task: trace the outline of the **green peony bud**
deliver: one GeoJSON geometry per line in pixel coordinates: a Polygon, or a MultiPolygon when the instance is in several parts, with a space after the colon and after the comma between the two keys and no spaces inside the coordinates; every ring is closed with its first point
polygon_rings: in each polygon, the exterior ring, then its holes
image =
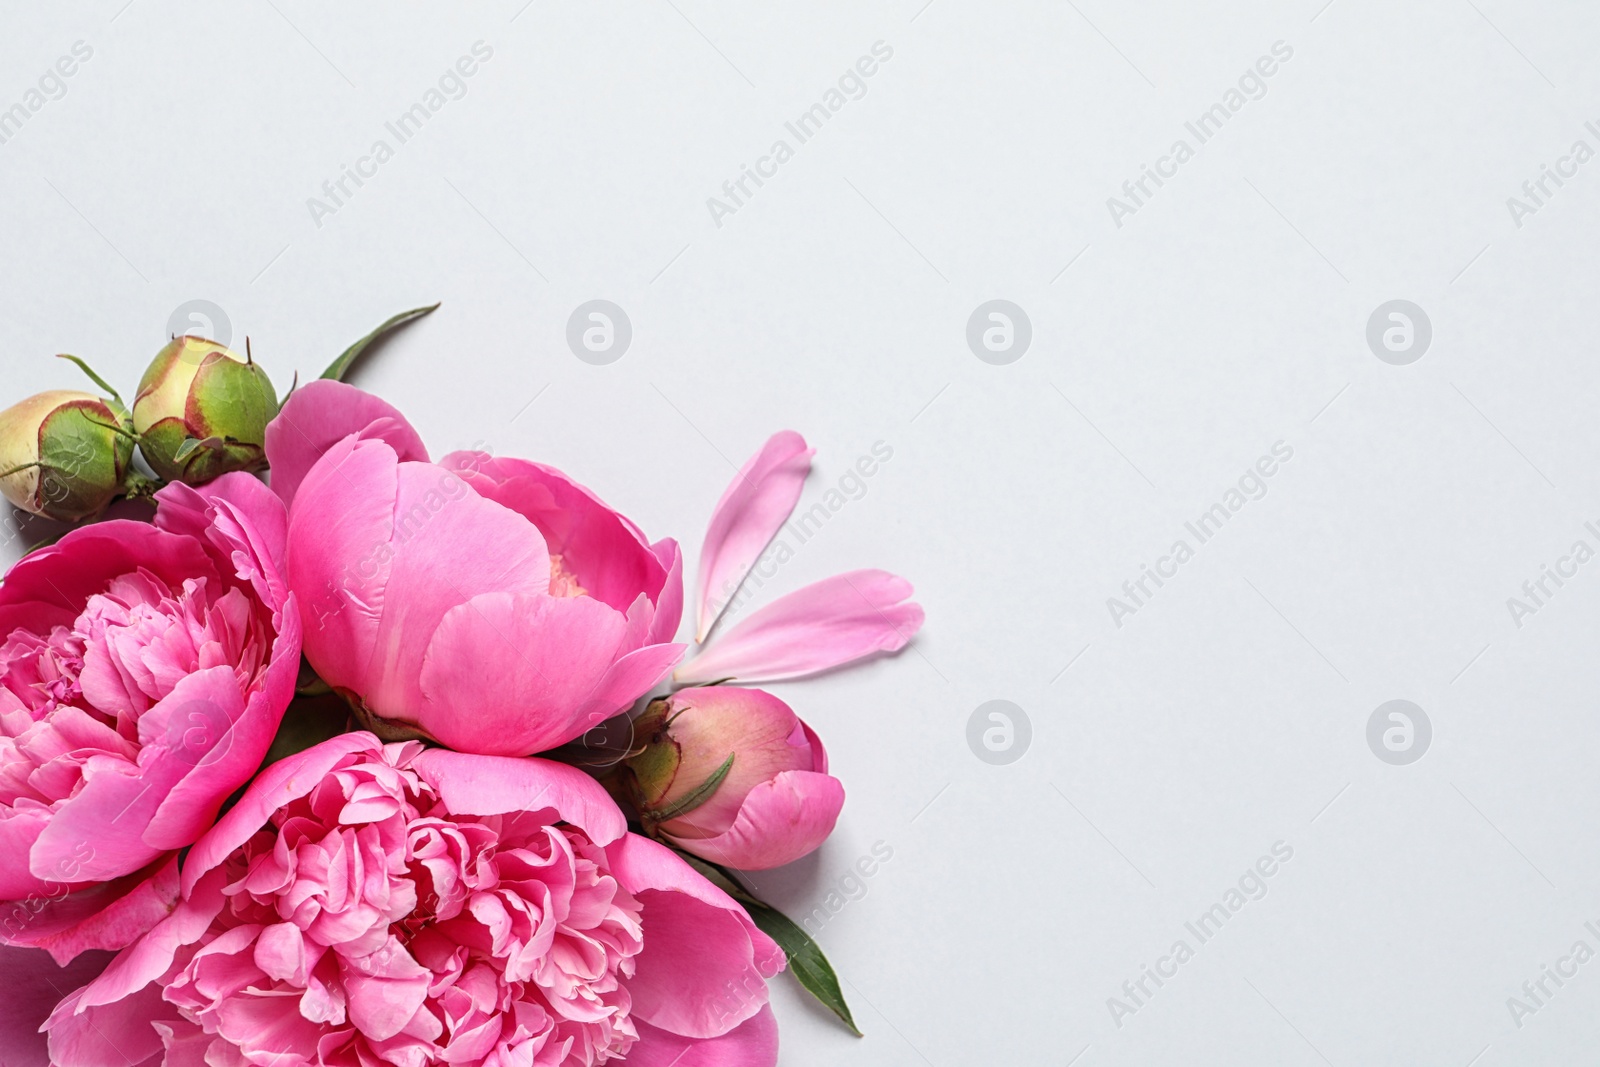
{"type": "Polygon", "coordinates": [[[97,516],[121,492],[134,446],[125,426],[127,416],[120,404],[77,391],[55,390],[34,395],[0,413],[0,494],[23,511],[68,523],[97,516]]]}
{"type": "Polygon", "coordinates": [[[174,339],[158,353],[141,380],[132,413],[142,455],[159,477],[199,485],[230,471],[258,469],[264,465],[264,431],[279,407],[270,379],[258,365],[214,342],[189,335],[174,339]]]}

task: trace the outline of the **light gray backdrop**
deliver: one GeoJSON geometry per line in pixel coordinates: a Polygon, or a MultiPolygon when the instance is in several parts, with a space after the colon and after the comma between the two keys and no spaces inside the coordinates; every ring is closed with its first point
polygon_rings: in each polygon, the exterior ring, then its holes
{"type": "Polygon", "coordinates": [[[816,857],[756,883],[820,933],[867,1037],[852,1039],[784,980],[776,987],[786,1064],[1568,1064],[1594,1060],[1600,1001],[1600,935],[1600,844],[1595,833],[1600,561],[1577,562],[1575,541],[1600,550],[1594,343],[1600,84],[1593,62],[1600,12],[1574,0],[977,3],[971,0],[717,4],[701,0],[410,5],[105,0],[91,5],[9,6],[0,46],[0,109],[21,104],[0,147],[0,340],[7,398],[78,380],[52,353],[79,353],[128,389],[171,330],[227,333],[287,388],[394,310],[445,302],[363,368],[356,380],[402,407],[438,452],[474,444],[557,464],[692,555],[731,470],[777,428],[800,429],[819,451],[804,508],[844,489],[759,593],[763,599],[848,567],[885,566],[915,581],[928,627],[899,659],[777,690],[820,730],[850,795],[838,833],[816,857]],[[573,312],[596,298],[621,307],[632,329],[626,350],[597,353],[567,343],[573,312]],[[846,473],[880,441],[893,455],[858,486],[846,473]],[[1227,919],[1204,941],[1186,926],[1217,904],[1227,919]],[[850,873],[877,843],[893,856],[866,879],[850,873]],[[1185,526],[1216,504],[1219,528],[1203,540],[1185,526]],[[388,128],[419,103],[408,139],[388,128]]]}

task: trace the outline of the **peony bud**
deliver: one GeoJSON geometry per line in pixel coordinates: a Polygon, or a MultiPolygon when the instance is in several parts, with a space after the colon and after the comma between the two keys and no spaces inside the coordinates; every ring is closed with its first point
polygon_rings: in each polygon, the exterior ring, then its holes
{"type": "Polygon", "coordinates": [[[0,494],[23,511],[65,522],[75,522],[98,515],[120,493],[131,458],[134,444],[125,427],[126,413],[119,404],[78,391],[56,390],[36,394],[0,412],[0,494]]]}
{"type": "Polygon", "coordinates": [[[161,478],[199,485],[230,471],[259,469],[264,463],[265,429],[280,407],[270,381],[260,366],[215,342],[191,336],[177,337],[158,353],[141,380],[133,406],[133,421],[143,457],[161,478]]]}
{"type": "Polygon", "coordinates": [[[816,734],[783,702],[763,691],[728,687],[705,687],[686,690],[652,702],[634,727],[642,749],[626,762],[633,799],[647,827],[679,848],[715,862],[744,869],[764,869],[790,862],[816,849],[832,830],[844,800],[841,783],[827,774],[827,757],[816,734]]]}

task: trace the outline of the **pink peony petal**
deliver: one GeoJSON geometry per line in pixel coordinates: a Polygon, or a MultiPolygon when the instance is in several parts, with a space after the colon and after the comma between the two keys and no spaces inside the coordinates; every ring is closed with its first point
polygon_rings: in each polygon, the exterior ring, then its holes
{"type": "Polygon", "coordinates": [[[675,674],[681,684],[701,684],[727,679],[771,681],[799,677],[823,671],[875,654],[895,652],[904,647],[923,624],[924,614],[919,604],[904,602],[912,593],[911,583],[881,570],[858,570],[820,581],[779,599],[748,616],[675,674]]]}
{"type": "Polygon", "coordinates": [[[60,892],[60,887],[49,880],[31,874],[28,858],[34,844],[47,825],[50,813],[43,806],[28,809],[0,808],[0,900],[20,901],[30,897],[47,896],[60,892]]]}
{"type": "Polygon", "coordinates": [[[154,521],[157,528],[190,536],[211,550],[218,571],[251,582],[257,597],[271,608],[281,607],[288,595],[284,566],[287,543],[288,512],[280,499],[254,475],[244,472],[229,472],[198,489],[174,481],[155,494],[159,506],[154,521]]]}
{"type": "MultiPolygon", "coordinates": [[[[57,808],[29,854],[31,871],[39,878],[72,881],[109,880],[150,863],[164,851],[190,845],[209,824],[234,783],[246,780],[266,750],[288,697],[269,707],[262,693],[255,724],[254,760],[247,751],[229,752],[225,744],[231,736],[229,725],[243,719],[245,706],[234,669],[226,665],[193,672],[181,679],[168,696],[140,717],[141,764],[109,756],[92,756],[84,763],[85,786],[57,808]]],[[[280,654],[293,657],[293,648],[280,648],[280,654]]]]}
{"type": "Polygon", "coordinates": [[[626,1059],[628,1067],[776,1067],[779,1043],[778,1027],[771,1008],[767,1006],[735,1029],[718,1037],[707,1039],[686,1038],[644,1023],[638,1024],[639,1040],[626,1059]]]}
{"type": "Polygon", "coordinates": [[[38,1030],[59,1001],[100,973],[110,959],[106,953],[86,953],[66,967],[58,967],[45,952],[36,949],[0,948],[0,974],[4,975],[6,1010],[0,1013],[0,1063],[7,1067],[49,1067],[46,1036],[38,1030]]]}
{"type": "Polygon", "coordinates": [[[435,631],[422,667],[420,685],[425,698],[415,721],[444,745],[456,749],[495,755],[525,755],[553,748],[577,737],[620,708],[591,706],[586,702],[606,678],[624,633],[625,619],[608,606],[592,598],[490,593],[475,597],[448,613],[435,631]]]}
{"type": "Polygon", "coordinates": [[[624,655],[613,663],[588,702],[589,712],[584,721],[584,731],[591,729],[618,712],[627,708],[670,675],[673,669],[681,661],[686,646],[679,644],[658,644],[646,646],[624,655]]]}
{"type": "Polygon", "coordinates": [[[122,999],[100,1006],[80,1007],[86,987],[66,998],[51,1017],[51,1029],[48,1040],[52,1067],[155,1067],[163,1061],[163,1041],[155,1023],[179,1024],[176,1009],[163,1001],[160,986],[150,984],[122,999]]]}
{"type": "Polygon", "coordinates": [[[424,694],[417,679],[435,631],[450,612],[482,593],[544,595],[549,587],[550,554],[538,529],[505,507],[472,492],[457,474],[428,463],[400,463],[398,470],[393,534],[385,548],[392,553],[383,604],[365,677],[357,688],[370,708],[384,717],[420,723],[424,694]]]}
{"type": "Polygon", "coordinates": [[[52,1025],[98,1006],[114,1004],[152,985],[167,972],[179,950],[198,941],[224,906],[225,872],[218,870],[185,887],[184,895],[169,915],[138,940],[115,956],[102,973],[87,985],[70,1001],[59,1006],[50,1019],[52,1025]]]}
{"type": "Polygon", "coordinates": [[[183,891],[187,898],[204,874],[216,867],[263,826],[273,812],[290,801],[306,795],[347,755],[354,752],[379,753],[383,745],[369,732],[343,734],[272,764],[259,774],[236,804],[192,848],[183,866],[183,891]]]}
{"type": "Polygon", "coordinates": [[[117,950],[133,942],[168,916],[178,901],[178,861],[175,853],[152,867],[120,879],[86,886],[57,899],[43,901],[36,909],[20,904],[0,905],[0,938],[14,944],[46,949],[62,965],[81,953],[92,950],[117,950]]]}
{"type": "Polygon", "coordinates": [[[645,946],[637,961],[638,969],[630,985],[636,1019],[685,1037],[704,1038],[725,1034],[760,1011],[767,1003],[766,979],[782,970],[786,962],[781,948],[757,928],[744,909],[667,848],[631,832],[606,848],[614,876],[644,904],[645,946]]]}
{"type": "Polygon", "coordinates": [[[661,595],[656,605],[651,627],[647,640],[651,644],[671,642],[675,637],[680,626],[683,606],[682,563],[682,552],[677,542],[670,538],[665,538],[653,544],[652,549],[669,573],[661,595]]]}
{"type": "Polygon", "coordinates": [[[272,490],[287,504],[291,503],[307,473],[333,445],[353,433],[365,440],[384,440],[401,459],[427,461],[428,454],[422,440],[399,411],[376,396],[346,384],[330,380],[316,380],[296,389],[266,430],[265,449],[271,469],[272,490]]]}
{"type": "Polygon", "coordinates": [[[141,774],[139,768],[119,758],[92,755],[84,764],[84,787],[59,806],[29,852],[29,868],[35,876],[48,881],[104,881],[144,867],[162,855],[163,850],[147,845],[140,836],[181,768],[168,763],[157,773],[141,774]]]}
{"type": "Polygon", "coordinates": [[[580,828],[598,845],[606,846],[626,834],[626,820],[616,803],[593,777],[574,767],[544,759],[482,756],[431,748],[420,753],[410,764],[417,774],[436,789],[450,811],[458,815],[491,816],[522,812],[554,812],[560,819],[580,828]]]}
{"type": "Polygon", "coordinates": [[[844,802],[843,784],[829,775],[803,771],[785,771],[753,788],[746,797],[732,828],[718,836],[677,841],[682,848],[717,864],[745,870],[764,870],[790,863],[814,851],[832,832],[844,802]]]}
{"type": "Polygon", "coordinates": [[[698,576],[696,641],[704,641],[722,611],[731,600],[763,550],[791,514],[799,498],[814,452],[797,432],[782,431],[772,436],[738,473],[715,507],[701,550],[698,576]]]}
{"type": "Polygon", "coordinates": [[[266,670],[236,716],[229,716],[222,701],[200,706],[198,719],[194,703],[184,708],[189,717],[190,729],[181,732],[169,727],[168,734],[178,740],[196,740],[204,732],[211,747],[197,762],[193,750],[179,753],[180,762],[190,766],[188,773],[169,791],[144,832],[144,841],[152,847],[174,849],[189,846],[212,825],[224,796],[218,783],[247,781],[260,765],[280,727],[284,711],[293,698],[300,665],[301,621],[292,595],[281,618],[283,626],[266,670]]]}
{"type": "Polygon", "coordinates": [[[493,457],[477,452],[458,452],[444,458],[442,465],[457,472],[480,495],[505,506],[533,524],[547,541],[550,553],[561,556],[563,566],[588,594],[624,614],[642,590],[655,602],[667,582],[668,569],[635,526],[592,493],[556,469],[524,459],[493,457]]]}
{"type": "Polygon", "coordinates": [[[312,469],[300,484],[289,518],[289,584],[299,600],[305,655],[321,677],[331,685],[356,691],[363,685],[386,598],[392,553],[386,551],[394,529],[400,462],[386,443],[350,438],[331,446],[325,462],[312,469]]]}
{"type": "Polygon", "coordinates": [[[90,596],[102,592],[109,579],[143,568],[176,588],[186,579],[201,578],[217,581],[220,576],[200,544],[192,538],[169,533],[146,523],[127,520],[111,520],[72,530],[57,543],[29,554],[10,569],[0,587],[0,635],[24,624],[34,632],[47,633],[51,625],[70,625],[90,596]]]}

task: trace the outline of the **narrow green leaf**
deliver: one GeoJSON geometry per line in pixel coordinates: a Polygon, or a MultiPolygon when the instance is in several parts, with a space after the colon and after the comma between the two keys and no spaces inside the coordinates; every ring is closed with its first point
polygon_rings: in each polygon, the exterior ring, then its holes
{"type": "Polygon", "coordinates": [[[647,811],[649,818],[655,822],[664,822],[687,813],[704,804],[711,798],[730,772],[735,760],[734,754],[730,754],[724,762],[699,786],[664,809],[647,811]]]}
{"type": "Polygon", "coordinates": [[[776,909],[755,897],[738,882],[731,870],[675,848],[686,862],[741,904],[758,927],[784,950],[791,972],[803,987],[832,1012],[858,1037],[863,1035],[856,1025],[841,990],[837,976],[821,949],[805,930],[776,909]]]}
{"type": "Polygon", "coordinates": [[[390,331],[429,314],[441,305],[436,303],[433,305],[414,309],[397,314],[389,319],[345,350],[322,374],[320,378],[342,381],[353,363],[369,345],[390,331]]]}
{"type": "Polygon", "coordinates": [[[288,401],[298,387],[298,370],[295,370],[292,380],[290,388],[278,402],[278,406],[280,410],[288,401]]]}
{"type": "Polygon", "coordinates": [[[58,357],[73,362],[97,385],[120,405],[123,403],[120,395],[81,358],[71,354],[58,354],[58,357]]]}
{"type": "Polygon", "coordinates": [[[782,947],[788,959],[789,969],[804,988],[839,1017],[856,1036],[861,1036],[842,993],[837,976],[820,948],[803,928],[772,907],[746,900],[741,900],[757,926],[782,947]]]}

